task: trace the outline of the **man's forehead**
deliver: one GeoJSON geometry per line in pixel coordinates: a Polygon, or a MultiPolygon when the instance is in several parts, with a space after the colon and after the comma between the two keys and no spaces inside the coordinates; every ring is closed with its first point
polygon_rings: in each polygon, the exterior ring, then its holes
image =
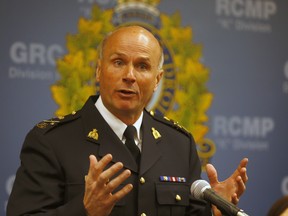
{"type": "Polygon", "coordinates": [[[140,26],[123,26],[125,27],[121,27],[112,32],[111,32],[110,36],[121,33],[128,33],[133,34],[140,33],[150,35],[152,37],[154,37],[154,35],[148,30],[140,26]]]}
{"type": "Polygon", "coordinates": [[[110,55],[115,54],[113,53],[120,55],[126,55],[129,53],[135,53],[148,56],[159,52],[155,50],[159,47],[157,42],[153,41],[151,41],[151,39],[145,35],[141,34],[125,36],[124,34],[120,35],[122,36],[116,35],[107,40],[105,45],[104,52],[110,55]]]}
{"type": "Polygon", "coordinates": [[[117,53],[118,56],[121,56],[123,54],[128,55],[127,50],[132,54],[133,52],[139,54],[143,54],[143,59],[145,58],[149,59],[152,54],[153,58],[159,54],[161,56],[162,48],[159,42],[156,38],[151,32],[144,28],[139,26],[130,26],[126,27],[122,27],[110,33],[103,42],[102,46],[102,50],[103,54],[106,53],[106,55],[111,57],[112,55],[117,53]]]}
{"type": "Polygon", "coordinates": [[[143,44],[147,45],[153,43],[159,43],[158,41],[152,33],[146,29],[142,27],[138,26],[130,26],[126,27],[122,27],[116,30],[107,36],[109,37],[106,38],[106,42],[115,41],[115,40],[128,37],[130,40],[133,39],[137,40],[143,44]]]}

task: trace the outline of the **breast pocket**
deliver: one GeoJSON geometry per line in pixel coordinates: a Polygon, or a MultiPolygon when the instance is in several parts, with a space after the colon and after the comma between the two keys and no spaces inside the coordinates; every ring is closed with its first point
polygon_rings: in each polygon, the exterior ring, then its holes
{"type": "Polygon", "coordinates": [[[189,185],[182,183],[170,183],[166,182],[164,183],[156,183],[156,191],[157,201],[159,205],[158,212],[158,216],[177,216],[184,215],[187,207],[188,207],[189,203],[189,185]]]}

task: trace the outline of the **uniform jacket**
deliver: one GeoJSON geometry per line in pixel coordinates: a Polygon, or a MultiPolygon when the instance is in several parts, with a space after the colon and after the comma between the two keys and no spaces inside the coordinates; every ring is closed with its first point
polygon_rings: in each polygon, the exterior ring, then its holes
{"type": "Polygon", "coordinates": [[[200,178],[201,168],[194,141],[191,135],[176,124],[168,120],[156,117],[145,111],[141,128],[143,136],[142,141],[141,163],[139,168],[130,153],[102,117],[95,106],[96,96],[91,96],[81,110],[64,117],[44,121],[36,125],[27,135],[20,155],[21,165],[17,172],[13,189],[7,207],[7,216],[30,215],[37,215],[82,216],[86,215],[83,202],[85,183],[84,177],[88,174],[89,164],[89,155],[94,154],[98,160],[108,153],[113,155],[112,164],[119,161],[124,164],[124,169],[130,169],[132,174],[121,187],[128,183],[132,183],[134,187],[130,193],[115,205],[112,211],[111,216],[158,216],[211,215],[211,207],[203,201],[197,200],[190,197],[190,187],[193,181],[200,178]],[[175,181],[168,177],[182,177],[175,181]],[[166,181],[162,180],[167,175],[166,181]]]}

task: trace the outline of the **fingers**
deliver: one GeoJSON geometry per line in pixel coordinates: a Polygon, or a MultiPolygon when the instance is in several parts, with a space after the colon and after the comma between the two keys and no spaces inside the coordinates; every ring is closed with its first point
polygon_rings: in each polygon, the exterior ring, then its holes
{"type": "Polygon", "coordinates": [[[83,202],[86,210],[88,214],[95,215],[108,215],[114,207],[115,203],[129,193],[133,188],[132,184],[128,184],[118,191],[114,193],[115,189],[127,179],[131,174],[131,170],[125,170],[122,172],[120,172],[124,167],[122,163],[118,162],[114,164],[108,168],[107,167],[112,160],[112,155],[107,153],[102,159],[98,161],[94,155],[89,156],[90,164],[88,174],[85,178],[85,192],[83,202]]]}
{"type": "Polygon", "coordinates": [[[109,182],[110,179],[123,168],[123,164],[120,162],[118,162],[116,163],[106,170],[99,174],[97,181],[99,183],[97,184],[100,188],[101,187],[105,186],[107,182],[109,182]]]}
{"type": "Polygon", "coordinates": [[[248,161],[248,158],[243,158],[240,163],[241,167],[246,167],[248,163],[249,159],[248,161]]]}
{"type": "Polygon", "coordinates": [[[238,167],[236,172],[237,172],[235,179],[237,185],[236,196],[233,196],[232,198],[232,202],[237,204],[239,201],[239,197],[245,192],[246,188],[246,184],[248,180],[247,170],[248,158],[243,158],[245,159],[242,159],[238,167]]]}
{"type": "Polygon", "coordinates": [[[231,176],[222,182],[218,182],[217,172],[213,165],[209,164],[206,165],[207,176],[208,176],[210,183],[211,187],[225,198],[235,204],[238,204],[240,196],[245,192],[246,188],[246,184],[248,180],[247,171],[248,158],[243,158],[240,162],[238,166],[235,170],[231,176]]]}
{"type": "Polygon", "coordinates": [[[247,169],[247,167],[246,169],[248,162],[248,158],[245,158],[241,161],[242,167],[240,170],[240,174],[245,184],[248,180],[247,169]]]}
{"type": "MultiPolygon", "coordinates": [[[[98,162],[96,158],[93,154],[89,156],[90,161],[90,165],[88,174],[86,178],[85,177],[86,183],[87,184],[94,184],[93,189],[101,194],[108,194],[112,193],[115,189],[131,175],[131,171],[129,170],[125,170],[117,176],[116,175],[119,171],[123,169],[123,165],[120,161],[114,164],[110,167],[105,170],[105,168],[112,160],[112,156],[111,154],[107,154],[99,161],[98,162]],[[112,179],[111,181],[109,180],[112,179]]],[[[121,192],[119,196],[121,196],[127,191],[129,191],[126,189],[132,189],[132,185],[131,185],[124,189],[123,194],[121,192]]],[[[117,198],[118,194],[116,197],[117,198]]]]}
{"type": "Polygon", "coordinates": [[[209,181],[211,185],[218,183],[219,183],[218,178],[217,172],[215,168],[212,164],[207,164],[206,166],[206,170],[209,181]]]}
{"type": "Polygon", "coordinates": [[[240,163],[238,167],[237,168],[236,173],[235,173],[238,179],[238,176],[240,176],[244,184],[248,181],[247,168],[246,169],[248,162],[248,158],[243,158],[240,163]]]}
{"type": "Polygon", "coordinates": [[[112,159],[112,155],[110,154],[106,154],[98,163],[97,159],[94,155],[90,155],[89,158],[90,160],[90,164],[87,178],[86,179],[86,183],[91,184],[96,180],[97,180],[99,176],[103,171],[106,166],[110,163],[112,159]]]}
{"type": "Polygon", "coordinates": [[[237,188],[236,192],[237,194],[237,198],[238,198],[243,194],[246,189],[246,187],[245,183],[241,177],[239,175],[236,179],[237,184],[237,188]]]}
{"type": "Polygon", "coordinates": [[[131,175],[131,171],[129,170],[124,170],[121,174],[108,183],[106,184],[107,190],[111,191],[110,192],[114,191],[117,187],[131,175]]]}
{"type": "Polygon", "coordinates": [[[240,162],[237,168],[232,175],[232,178],[237,178],[239,176],[241,177],[244,183],[246,183],[248,181],[247,170],[246,165],[247,167],[248,162],[248,158],[243,158],[240,162]]]}
{"type": "Polygon", "coordinates": [[[123,182],[131,175],[131,171],[129,170],[125,170],[117,176],[110,181],[108,180],[111,179],[113,177],[123,168],[123,164],[119,162],[115,164],[108,169],[104,171],[99,176],[97,185],[95,189],[97,191],[101,191],[105,194],[112,194],[113,191],[123,182]]]}
{"type": "MultiPolygon", "coordinates": [[[[131,175],[131,171],[130,170],[126,170],[120,174],[117,178],[115,178],[110,182],[107,185],[108,190],[112,192],[113,191],[126,179],[131,175]]],[[[115,203],[119,200],[123,198],[125,196],[133,189],[133,185],[131,184],[127,184],[120,190],[113,194],[112,199],[113,202],[115,203]]]]}
{"type": "Polygon", "coordinates": [[[239,199],[236,193],[232,195],[232,198],[231,202],[236,205],[239,203],[239,199]]]}
{"type": "Polygon", "coordinates": [[[240,174],[241,178],[245,184],[248,180],[247,169],[245,168],[247,167],[243,168],[240,170],[240,174]]]}
{"type": "Polygon", "coordinates": [[[246,168],[248,164],[248,158],[243,158],[240,162],[237,168],[238,172],[239,170],[239,173],[242,168],[246,168]]]}

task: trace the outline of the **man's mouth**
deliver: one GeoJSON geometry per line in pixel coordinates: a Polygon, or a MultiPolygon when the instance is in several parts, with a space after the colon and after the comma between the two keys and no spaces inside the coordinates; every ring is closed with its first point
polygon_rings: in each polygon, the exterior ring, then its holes
{"type": "Polygon", "coordinates": [[[119,92],[125,95],[132,95],[136,94],[136,92],[132,90],[126,89],[122,89],[117,92],[119,92]]]}

